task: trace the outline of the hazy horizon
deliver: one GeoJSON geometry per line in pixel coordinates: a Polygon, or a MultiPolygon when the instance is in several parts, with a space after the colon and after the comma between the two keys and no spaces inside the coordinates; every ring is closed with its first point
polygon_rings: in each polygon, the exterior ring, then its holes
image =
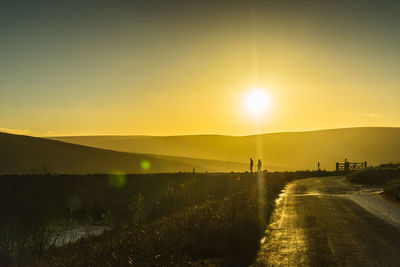
{"type": "Polygon", "coordinates": [[[400,134],[400,127],[394,128],[379,127],[375,128],[353,128],[303,132],[292,132],[247,136],[199,135],[173,136],[72,136],[40,138],[13,134],[0,134],[3,164],[0,169],[3,171],[12,169],[19,173],[23,171],[46,169],[56,172],[73,172],[81,167],[86,168],[81,170],[99,171],[105,168],[111,171],[115,169],[125,171],[134,169],[137,173],[139,163],[144,160],[158,166],[163,159],[171,160],[171,162],[147,171],[172,171],[191,170],[188,164],[197,165],[196,170],[209,169],[227,171],[238,170],[243,171],[247,169],[249,158],[260,159],[267,170],[272,171],[305,170],[314,170],[319,162],[321,168],[331,170],[335,168],[336,162],[341,162],[346,158],[354,162],[368,162],[369,166],[377,166],[381,164],[399,162],[400,134]]]}
{"type": "Polygon", "coordinates": [[[36,135],[32,134],[29,130],[16,129],[0,128],[0,133],[7,133],[19,135],[23,135],[42,138],[72,137],[174,137],[197,136],[216,136],[239,137],[247,137],[261,135],[277,134],[296,133],[306,133],[326,131],[344,130],[351,129],[377,129],[381,128],[388,129],[393,129],[400,128],[400,126],[356,126],[352,127],[341,127],[337,128],[315,129],[305,130],[283,131],[276,131],[255,133],[240,135],[227,134],[211,133],[204,133],[198,134],[194,133],[188,134],[165,135],[135,134],[92,134],[70,135],[36,135]]]}

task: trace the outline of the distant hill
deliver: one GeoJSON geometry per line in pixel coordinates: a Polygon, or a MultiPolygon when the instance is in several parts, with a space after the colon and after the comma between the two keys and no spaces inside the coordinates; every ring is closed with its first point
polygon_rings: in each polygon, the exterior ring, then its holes
{"type": "Polygon", "coordinates": [[[147,172],[151,173],[170,172],[191,172],[194,167],[198,171],[208,171],[212,172],[223,171],[243,171],[247,168],[247,164],[210,160],[163,156],[145,154],[127,153],[101,149],[78,145],[52,140],[4,133],[0,133],[0,174],[44,173],[108,173],[116,171],[128,173],[143,173],[147,172]],[[149,169],[146,170],[141,167],[143,162],[150,163],[149,169]]]}
{"type": "Polygon", "coordinates": [[[250,157],[262,159],[267,168],[274,170],[315,169],[319,160],[321,167],[327,169],[334,169],[336,161],[343,161],[345,157],[352,161],[367,161],[371,164],[400,161],[400,128],[377,128],[352,128],[302,132],[275,133],[259,135],[237,137],[233,136],[208,135],[172,136],[163,137],[145,136],[88,136],[66,137],[52,137],[51,139],[102,148],[128,152],[157,154],[231,161],[237,161],[247,163],[250,157]]]}

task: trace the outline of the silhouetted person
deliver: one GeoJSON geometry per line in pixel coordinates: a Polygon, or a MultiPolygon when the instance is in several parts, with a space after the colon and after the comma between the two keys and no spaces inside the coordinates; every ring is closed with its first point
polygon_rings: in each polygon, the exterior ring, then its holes
{"type": "Polygon", "coordinates": [[[260,172],[261,172],[262,164],[261,160],[259,158],[258,160],[257,167],[257,171],[260,172]]]}
{"type": "Polygon", "coordinates": [[[251,157],[250,160],[250,173],[253,173],[253,161],[251,157]]]}
{"type": "Polygon", "coordinates": [[[348,161],[346,157],[345,160],[345,165],[344,163],[345,167],[345,170],[348,171],[349,171],[350,167],[350,163],[348,161]]]}
{"type": "Polygon", "coordinates": [[[320,162],[318,162],[318,171],[320,171],[320,162]]]}

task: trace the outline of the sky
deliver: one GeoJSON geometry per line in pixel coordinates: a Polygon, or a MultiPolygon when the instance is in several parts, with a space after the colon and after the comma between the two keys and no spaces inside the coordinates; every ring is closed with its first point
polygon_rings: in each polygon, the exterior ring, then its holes
{"type": "Polygon", "coordinates": [[[400,48],[400,5],[392,1],[191,1],[141,1],[1,1],[0,7],[0,131],[40,136],[71,135],[159,135],[214,134],[241,135],[285,131],[301,131],[332,128],[371,126],[400,127],[400,87],[400,48]],[[257,116],[246,110],[245,99],[253,90],[262,90],[268,96],[269,104],[265,111],[257,116]]]}

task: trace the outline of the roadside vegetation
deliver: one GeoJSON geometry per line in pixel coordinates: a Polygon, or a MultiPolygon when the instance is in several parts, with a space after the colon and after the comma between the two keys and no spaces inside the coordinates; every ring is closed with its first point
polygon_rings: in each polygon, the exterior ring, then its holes
{"type": "MultiPolygon", "coordinates": [[[[388,182],[384,187],[384,193],[394,199],[398,201],[400,201],[400,178],[397,178],[388,182]]],[[[400,177],[400,175],[398,176],[399,177],[400,177]]]]}
{"type": "Polygon", "coordinates": [[[239,173],[223,174],[189,174],[185,173],[141,175],[126,175],[119,173],[108,175],[48,175],[0,176],[0,210],[1,214],[0,241],[0,266],[139,266],[198,265],[239,266],[248,265],[256,255],[259,244],[274,205],[274,201],[287,182],[304,177],[330,175],[326,172],[293,172],[291,173],[265,173],[260,175],[239,173]],[[100,224],[107,227],[105,232],[97,236],[89,235],[74,242],[56,246],[57,225],[71,226],[73,224],[100,224]]]}
{"type": "Polygon", "coordinates": [[[397,167],[373,167],[369,168],[354,172],[348,174],[347,177],[348,180],[353,183],[372,185],[382,185],[390,181],[395,178],[400,177],[400,169],[397,167]]]}
{"type": "Polygon", "coordinates": [[[400,201],[400,164],[383,164],[377,167],[373,167],[362,170],[348,174],[347,178],[350,182],[354,183],[370,185],[378,185],[383,186],[384,194],[396,200],[400,201]]]}

